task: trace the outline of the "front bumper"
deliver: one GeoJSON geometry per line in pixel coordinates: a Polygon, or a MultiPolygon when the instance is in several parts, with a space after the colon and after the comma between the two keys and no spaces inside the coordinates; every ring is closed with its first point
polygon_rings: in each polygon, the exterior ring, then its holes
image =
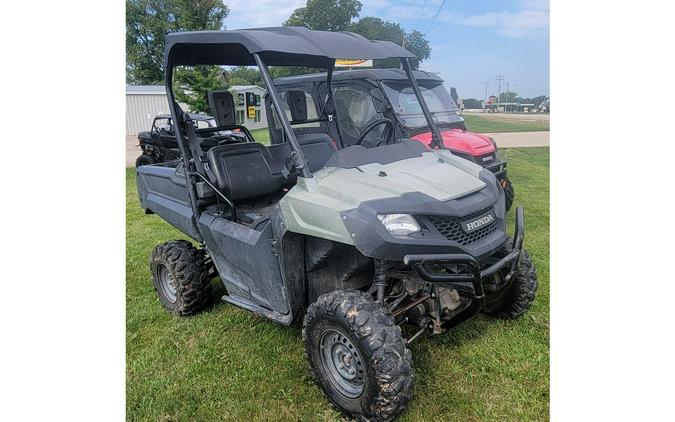
{"type": "Polygon", "coordinates": [[[417,274],[424,280],[432,283],[439,282],[447,283],[447,287],[470,295],[472,298],[471,305],[451,320],[443,322],[443,328],[450,328],[465,320],[479,311],[485,301],[485,294],[483,280],[508,267],[508,271],[503,277],[505,286],[510,286],[511,282],[517,271],[518,262],[522,251],[524,235],[524,214],[523,207],[519,206],[516,210],[515,229],[513,240],[513,249],[505,256],[495,263],[483,269],[475,258],[466,254],[425,254],[405,255],[403,261],[405,265],[410,265],[417,274]],[[470,268],[470,274],[434,274],[425,269],[424,264],[464,264],[470,268]]]}
{"type": "Polygon", "coordinates": [[[494,173],[498,180],[506,177],[507,169],[507,162],[502,160],[498,159],[488,164],[484,165],[484,169],[485,168],[494,173]]]}

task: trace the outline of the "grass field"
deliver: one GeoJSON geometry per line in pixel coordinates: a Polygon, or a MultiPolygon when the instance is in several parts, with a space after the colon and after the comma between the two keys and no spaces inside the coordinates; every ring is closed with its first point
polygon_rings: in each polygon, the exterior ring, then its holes
{"type": "Polygon", "coordinates": [[[549,121],[515,121],[501,120],[497,118],[486,118],[468,114],[464,114],[465,124],[468,130],[470,131],[482,133],[499,132],[520,132],[543,131],[549,131],[549,121]]]}
{"type": "Polygon", "coordinates": [[[251,133],[256,141],[265,145],[269,145],[270,143],[269,133],[268,128],[263,128],[259,129],[251,130],[251,133]]]}
{"type": "MultiPolygon", "coordinates": [[[[310,377],[308,364],[304,357],[300,328],[283,327],[227,304],[216,303],[204,312],[189,318],[174,317],[164,311],[152,287],[148,258],[154,246],[167,240],[185,237],[155,215],[144,215],[138,203],[134,170],[127,168],[127,344],[127,419],[137,421],[287,421],[332,421],[341,419],[322,396],[310,377]]],[[[549,402],[549,148],[503,149],[501,154],[509,159],[509,172],[516,191],[516,203],[526,206],[526,244],[537,267],[539,279],[538,296],[531,311],[518,321],[504,321],[478,316],[442,336],[418,339],[411,346],[417,376],[413,400],[400,421],[548,421],[549,402]]],[[[513,214],[511,210],[508,230],[512,230],[513,214]]]]}

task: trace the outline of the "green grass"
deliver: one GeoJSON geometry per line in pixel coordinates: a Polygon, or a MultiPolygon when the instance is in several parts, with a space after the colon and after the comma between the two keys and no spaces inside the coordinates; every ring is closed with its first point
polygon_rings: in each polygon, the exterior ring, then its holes
{"type": "Polygon", "coordinates": [[[263,128],[259,129],[251,130],[251,134],[252,134],[256,142],[261,143],[265,145],[270,145],[270,141],[268,128],[263,128]]]}
{"type": "MultiPolygon", "coordinates": [[[[137,421],[280,421],[284,420],[323,421],[341,420],[310,379],[299,327],[284,327],[227,304],[217,303],[204,312],[189,318],[170,316],[161,306],[152,287],[148,259],[154,246],[167,240],[185,237],[155,215],[143,215],[138,203],[134,170],[127,169],[127,419],[137,421]]],[[[510,176],[515,186],[516,203],[526,206],[526,244],[538,269],[539,291],[533,309],[518,321],[505,321],[478,316],[462,324],[446,335],[416,340],[411,347],[417,376],[413,400],[400,421],[548,421],[549,402],[549,148],[503,149],[501,154],[508,158],[510,176]]],[[[514,221],[512,210],[509,215],[509,225],[514,221]]]]}
{"type": "MultiPolygon", "coordinates": [[[[549,123],[538,121],[533,122],[511,121],[489,119],[482,117],[471,115],[464,115],[466,125],[468,130],[481,133],[484,132],[516,132],[539,131],[549,131],[549,123]]],[[[267,128],[251,130],[252,135],[256,141],[265,145],[270,145],[269,133],[267,128]]]]}
{"type": "Polygon", "coordinates": [[[471,131],[480,133],[491,132],[518,132],[541,131],[549,131],[549,121],[533,121],[529,122],[523,121],[512,121],[495,118],[486,118],[468,114],[464,114],[465,124],[468,130],[471,131]]]}

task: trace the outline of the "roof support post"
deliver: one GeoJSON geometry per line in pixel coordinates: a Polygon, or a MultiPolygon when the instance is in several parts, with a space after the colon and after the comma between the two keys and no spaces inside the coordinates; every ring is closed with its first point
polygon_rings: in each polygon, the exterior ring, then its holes
{"type": "Polygon", "coordinates": [[[442,141],[442,137],[438,128],[435,123],[421,92],[417,82],[414,76],[407,58],[402,57],[400,58],[403,69],[411,83],[414,92],[424,115],[428,123],[431,130],[432,140],[430,146],[433,148],[445,148],[445,147],[442,141]]]}
{"type": "MultiPolygon", "coordinates": [[[[190,162],[191,151],[189,147],[190,139],[185,139],[183,132],[181,128],[181,124],[185,124],[179,105],[175,102],[173,91],[173,66],[166,66],[165,87],[174,124],[177,141],[182,156],[182,160],[184,164],[186,185],[193,214],[191,220],[193,226],[194,232],[199,235],[198,241],[202,241],[202,235],[198,223],[200,213],[195,185],[196,181],[194,176],[190,176],[196,169],[194,162],[190,162]]],[[[199,160],[201,157],[191,157],[195,160],[199,160]]]]}
{"type": "Polygon", "coordinates": [[[326,80],[327,86],[327,99],[326,104],[330,104],[331,110],[331,114],[335,113],[335,107],[333,99],[332,84],[332,79],[335,63],[334,59],[331,65],[327,69],[327,76],[326,80]]]}
{"type": "Polygon", "coordinates": [[[312,176],[307,165],[307,161],[294,133],[290,123],[285,113],[266,64],[262,60],[258,54],[254,53],[253,57],[259,69],[268,93],[275,108],[283,129],[292,148],[295,153],[295,166],[300,169],[302,177],[307,178],[311,178],[312,176]]]}

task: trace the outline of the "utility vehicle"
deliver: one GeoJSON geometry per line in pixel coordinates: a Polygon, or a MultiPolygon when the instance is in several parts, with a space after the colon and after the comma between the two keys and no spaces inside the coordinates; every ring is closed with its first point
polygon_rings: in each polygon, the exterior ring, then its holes
{"type": "MultiPolygon", "coordinates": [[[[314,125],[314,129],[303,127],[305,132],[314,130],[331,132],[344,143],[343,147],[354,144],[363,133],[365,146],[376,140],[382,141],[382,134],[388,129],[386,119],[393,122],[393,133],[389,134],[395,138],[411,138],[429,145],[432,139],[432,133],[405,72],[398,69],[353,69],[333,72],[331,86],[338,119],[314,125]]],[[[434,74],[422,71],[413,72],[437,127],[441,130],[444,146],[454,154],[487,168],[494,173],[505,192],[506,210],[510,210],[514,197],[514,189],[507,175],[507,162],[499,158],[497,145],[493,138],[466,130],[464,119],[458,112],[455,97],[447,92],[440,77],[434,74]]],[[[311,98],[310,113],[322,113],[321,106],[326,102],[319,100],[327,97],[326,73],[316,73],[280,78],[273,80],[282,98],[289,91],[303,91],[311,98]]],[[[270,124],[270,134],[273,143],[283,142],[281,127],[270,124]]],[[[266,101],[268,121],[272,121],[273,113],[271,103],[266,101]]]]}
{"type": "MultiPolygon", "coordinates": [[[[180,150],[176,138],[175,129],[172,116],[167,114],[155,116],[150,131],[139,132],[138,137],[139,145],[142,151],[141,155],[136,159],[136,167],[144,165],[176,160],[180,158],[180,150]]],[[[247,133],[239,133],[239,129],[234,129],[238,132],[230,131],[213,132],[212,129],[218,126],[215,118],[211,116],[193,113],[189,113],[190,119],[196,131],[203,137],[212,137],[216,136],[228,138],[240,136],[247,136],[247,133]]],[[[212,144],[218,138],[212,138],[212,144]]]]}
{"type": "MultiPolygon", "coordinates": [[[[217,275],[227,290],[223,300],[285,325],[300,321],[306,354],[318,386],[345,416],[371,420],[391,420],[402,412],[412,396],[414,373],[409,343],[425,333],[440,335],[479,312],[511,318],[520,317],[532,304],[537,286],[536,273],[527,251],[523,248],[524,224],[522,207],[517,208],[513,240],[506,235],[504,193],[493,173],[446,150],[407,60],[413,54],[389,41],[370,41],[354,33],[313,31],[303,28],[283,27],[258,29],[177,33],[167,35],[165,52],[166,88],[181,155],[181,160],[136,168],[140,203],[147,213],[155,213],[193,239],[199,246],[179,239],[158,245],[151,254],[150,265],[153,283],[162,304],[172,313],[189,316],[209,303],[213,280],[217,275]],[[367,148],[359,142],[340,150],[327,133],[296,134],[291,126],[337,119],[333,97],[328,95],[321,116],[309,117],[303,103],[290,94],[290,121],[286,113],[277,113],[286,141],[268,147],[256,142],[230,142],[205,149],[188,113],[183,113],[172,92],[173,73],[177,66],[216,65],[257,65],[275,110],[286,109],[271,79],[267,65],[325,68],[329,87],[336,58],[378,59],[399,57],[432,132],[431,147],[410,139],[390,139],[384,144],[367,148]]],[[[219,131],[234,122],[234,102],[230,93],[221,93],[216,103],[219,131]]]]}

